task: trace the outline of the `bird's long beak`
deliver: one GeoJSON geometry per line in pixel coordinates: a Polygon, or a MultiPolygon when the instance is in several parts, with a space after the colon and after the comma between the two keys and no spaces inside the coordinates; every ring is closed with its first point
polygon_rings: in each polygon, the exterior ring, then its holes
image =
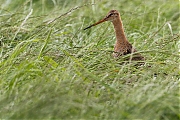
{"type": "Polygon", "coordinates": [[[83,29],[85,30],[97,25],[106,21],[106,19],[105,18],[101,20],[83,29]]]}

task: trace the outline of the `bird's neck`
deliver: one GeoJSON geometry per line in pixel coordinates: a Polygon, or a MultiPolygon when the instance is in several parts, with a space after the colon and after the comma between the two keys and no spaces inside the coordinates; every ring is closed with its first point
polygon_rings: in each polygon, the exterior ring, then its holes
{"type": "Polygon", "coordinates": [[[112,22],[114,26],[116,37],[117,42],[116,40],[116,42],[120,44],[120,43],[124,43],[128,42],[124,32],[123,26],[120,16],[119,19],[117,19],[113,21],[112,22]]]}

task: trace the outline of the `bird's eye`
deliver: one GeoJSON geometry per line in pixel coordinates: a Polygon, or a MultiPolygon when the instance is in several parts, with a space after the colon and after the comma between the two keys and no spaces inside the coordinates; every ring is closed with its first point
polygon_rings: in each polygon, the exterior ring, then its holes
{"type": "Polygon", "coordinates": [[[110,16],[114,15],[112,14],[112,13],[108,15],[110,16]]]}
{"type": "Polygon", "coordinates": [[[106,17],[112,17],[114,15],[111,13],[106,17]]]}

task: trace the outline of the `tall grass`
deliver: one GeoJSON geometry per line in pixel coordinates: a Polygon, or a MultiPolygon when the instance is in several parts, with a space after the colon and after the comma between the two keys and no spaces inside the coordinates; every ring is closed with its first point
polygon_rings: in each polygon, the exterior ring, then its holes
{"type": "Polygon", "coordinates": [[[0,17],[0,55],[1,59],[0,64],[0,118],[4,119],[99,119],[163,119],[176,120],[180,119],[179,84],[180,73],[179,70],[179,14],[179,3],[174,0],[143,0],[129,1],[125,0],[117,1],[100,0],[96,1],[90,0],[78,0],[74,1],[70,0],[63,1],[49,0],[50,1],[41,0],[37,1],[29,0],[25,1],[21,0],[1,0],[0,17]],[[146,59],[145,66],[135,67],[136,62],[125,64],[122,58],[115,60],[111,55],[115,41],[115,37],[112,25],[108,22],[85,31],[82,29],[104,17],[110,9],[117,9],[121,14],[127,37],[130,42],[146,59]]]}

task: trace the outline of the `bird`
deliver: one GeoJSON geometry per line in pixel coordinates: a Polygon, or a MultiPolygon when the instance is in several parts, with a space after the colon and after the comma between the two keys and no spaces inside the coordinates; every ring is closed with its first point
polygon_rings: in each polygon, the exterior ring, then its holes
{"type": "Polygon", "coordinates": [[[97,22],[83,29],[85,30],[97,25],[104,22],[109,21],[113,23],[111,24],[113,24],[116,37],[116,42],[115,42],[113,54],[114,58],[120,58],[118,57],[126,55],[128,54],[132,54],[132,56],[128,58],[128,60],[139,61],[143,61],[146,59],[139,53],[135,53],[138,51],[132,46],[133,45],[129,43],[128,39],[127,39],[124,31],[123,24],[121,19],[120,14],[117,10],[110,10],[106,16],[104,18],[97,22]]]}

